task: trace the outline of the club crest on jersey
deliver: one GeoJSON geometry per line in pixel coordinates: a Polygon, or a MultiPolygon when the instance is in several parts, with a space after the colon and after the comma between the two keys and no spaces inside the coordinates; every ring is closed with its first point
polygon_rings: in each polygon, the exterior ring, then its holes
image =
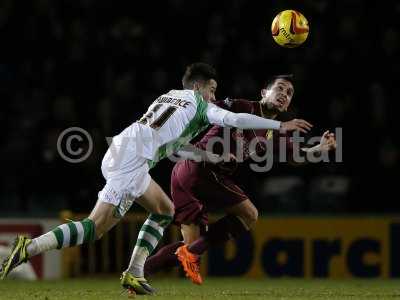
{"type": "Polygon", "coordinates": [[[267,136],[265,136],[267,140],[268,140],[272,139],[273,135],[273,131],[269,129],[268,131],[267,129],[266,135],[267,136]]]}

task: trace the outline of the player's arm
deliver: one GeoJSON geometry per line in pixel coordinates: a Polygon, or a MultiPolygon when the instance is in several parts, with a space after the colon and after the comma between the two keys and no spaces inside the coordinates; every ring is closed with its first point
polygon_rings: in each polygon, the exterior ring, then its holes
{"type": "Polygon", "coordinates": [[[184,159],[191,160],[198,162],[202,162],[201,161],[210,163],[215,164],[222,161],[223,159],[222,157],[218,155],[211,152],[200,149],[191,144],[188,144],[184,146],[175,154],[184,159]]]}
{"type": "Polygon", "coordinates": [[[278,130],[284,133],[290,131],[298,130],[304,133],[311,129],[312,125],[306,121],[301,119],[294,119],[290,121],[286,122],[282,122],[270,119],[263,118],[261,117],[246,113],[234,113],[220,108],[213,104],[209,103],[207,109],[207,117],[210,123],[213,124],[225,127],[234,127],[242,129],[267,129],[278,130]]]}
{"type": "Polygon", "coordinates": [[[335,136],[334,134],[329,132],[330,131],[325,131],[321,139],[319,144],[313,147],[309,148],[301,148],[301,151],[314,153],[315,152],[323,152],[332,150],[336,149],[337,145],[336,141],[335,136]]]}

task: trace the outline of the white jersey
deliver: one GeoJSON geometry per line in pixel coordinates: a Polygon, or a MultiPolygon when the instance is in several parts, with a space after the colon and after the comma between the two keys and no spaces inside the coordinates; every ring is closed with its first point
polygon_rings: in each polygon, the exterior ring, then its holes
{"type": "Polygon", "coordinates": [[[113,144],[120,149],[122,146],[125,155],[134,155],[149,159],[149,166],[153,167],[158,161],[175,152],[206,128],[209,124],[213,124],[223,126],[223,119],[227,111],[203,100],[200,94],[191,90],[171,90],[167,94],[163,94],[154,101],[140,120],[134,123],[128,127],[118,135],[113,138],[113,144]]]}

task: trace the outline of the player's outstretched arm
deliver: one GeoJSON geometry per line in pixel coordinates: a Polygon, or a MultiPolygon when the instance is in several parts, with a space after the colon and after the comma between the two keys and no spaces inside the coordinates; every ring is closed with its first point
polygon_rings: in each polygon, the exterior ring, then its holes
{"type": "Polygon", "coordinates": [[[334,134],[329,132],[330,131],[325,131],[322,137],[321,136],[320,144],[310,148],[301,148],[302,151],[307,152],[321,152],[328,151],[336,149],[337,145],[335,136],[334,134]]]}
{"type": "Polygon", "coordinates": [[[224,118],[224,124],[228,126],[235,127],[243,129],[270,129],[279,130],[283,133],[290,131],[298,130],[301,132],[305,133],[311,129],[312,125],[306,121],[301,119],[294,119],[290,121],[286,122],[281,122],[256,116],[251,114],[243,113],[233,113],[229,112],[224,118]]]}
{"type": "Polygon", "coordinates": [[[211,152],[200,149],[191,144],[186,144],[188,145],[183,146],[176,154],[183,159],[192,160],[198,162],[202,162],[200,161],[216,164],[222,161],[223,157],[220,156],[211,152]]]}
{"type": "Polygon", "coordinates": [[[234,113],[216,106],[216,105],[209,103],[207,109],[207,117],[210,123],[213,124],[225,127],[234,127],[242,129],[267,129],[278,130],[284,133],[291,131],[298,130],[304,133],[308,131],[312,128],[312,125],[306,121],[301,119],[294,119],[290,121],[286,122],[280,122],[275,120],[263,118],[261,117],[246,113],[234,113]]]}

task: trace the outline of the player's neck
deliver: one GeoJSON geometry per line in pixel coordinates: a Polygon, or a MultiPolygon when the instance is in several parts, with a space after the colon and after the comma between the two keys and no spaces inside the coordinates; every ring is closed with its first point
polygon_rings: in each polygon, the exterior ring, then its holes
{"type": "Polygon", "coordinates": [[[275,111],[269,103],[262,104],[260,101],[260,106],[261,116],[265,118],[274,119],[277,117],[277,114],[276,109],[275,111]]]}

